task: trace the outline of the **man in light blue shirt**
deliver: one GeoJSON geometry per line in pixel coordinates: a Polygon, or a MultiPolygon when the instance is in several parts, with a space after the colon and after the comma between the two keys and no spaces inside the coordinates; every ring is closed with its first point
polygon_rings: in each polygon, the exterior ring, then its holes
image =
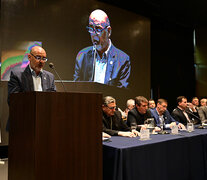
{"type": "Polygon", "coordinates": [[[185,126],[181,123],[180,123],[177,121],[172,117],[167,109],[167,100],[163,99],[158,99],[156,108],[152,109],[150,109],[151,114],[152,116],[155,120],[156,125],[159,127],[161,126],[161,123],[165,129],[172,128],[172,126],[177,125],[178,125],[179,128],[182,129],[186,130],[185,126]]]}
{"type": "Polygon", "coordinates": [[[126,88],[129,84],[128,80],[130,75],[131,67],[130,63],[130,59],[128,55],[114,46],[111,41],[110,37],[111,37],[112,30],[109,19],[107,15],[103,10],[97,9],[92,12],[89,17],[89,24],[87,27],[88,32],[90,33],[91,39],[93,46],[88,47],[81,50],[78,54],[76,58],[75,66],[74,81],[85,81],[98,82],[104,84],[111,85],[119,87],[124,87],[126,88]]]}

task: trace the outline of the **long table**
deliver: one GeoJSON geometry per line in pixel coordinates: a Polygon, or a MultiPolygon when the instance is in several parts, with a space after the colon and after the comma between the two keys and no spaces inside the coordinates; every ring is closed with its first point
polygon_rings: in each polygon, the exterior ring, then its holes
{"type": "Polygon", "coordinates": [[[179,135],[165,134],[151,135],[151,140],[141,141],[139,137],[133,138],[114,136],[112,137],[110,142],[103,142],[103,180],[207,180],[207,129],[194,129],[196,130],[190,133],[186,131],[179,132],[179,135]]]}

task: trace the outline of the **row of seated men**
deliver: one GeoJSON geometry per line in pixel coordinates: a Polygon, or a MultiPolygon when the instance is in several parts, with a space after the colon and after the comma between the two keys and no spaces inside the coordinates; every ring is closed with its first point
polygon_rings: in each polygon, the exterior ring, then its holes
{"type": "Polygon", "coordinates": [[[202,99],[200,108],[199,106],[199,101],[197,97],[193,98],[191,103],[187,102],[187,98],[183,96],[177,97],[177,106],[171,114],[167,109],[168,104],[167,100],[163,99],[158,99],[156,107],[154,100],[147,100],[144,96],[139,96],[134,99],[130,99],[127,103],[127,109],[123,112],[116,107],[116,101],[112,96],[108,96],[103,98],[102,110],[103,112],[103,131],[105,136],[108,137],[108,135],[112,136],[116,135],[130,137],[135,137],[138,135],[141,128],[145,128],[144,123],[148,118],[153,118],[156,125],[155,131],[161,131],[161,121],[164,129],[170,129],[177,124],[179,129],[187,130],[186,129],[185,125],[190,122],[195,124],[199,124],[207,120],[207,99],[202,99]],[[131,125],[135,123],[137,126],[137,130],[131,130],[131,125]],[[122,119],[126,118],[126,122],[122,119]]]}

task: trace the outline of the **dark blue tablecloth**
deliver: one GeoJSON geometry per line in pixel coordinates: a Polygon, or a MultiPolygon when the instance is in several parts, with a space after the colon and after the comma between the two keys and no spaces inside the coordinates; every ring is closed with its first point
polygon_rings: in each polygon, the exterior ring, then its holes
{"type": "Polygon", "coordinates": [[[130,138],[122,137],[115,136],[111,138],[111,142],[103,142],[103,179],[106,180],[207,180],[207,129],[196,129],[195,131],[190,133],[185,131],[179,132],[179,134],[177,135],[166,134],[162,135],[151,135],[151,140],[141,141],[139,137],[134,138],[130,138]]]}

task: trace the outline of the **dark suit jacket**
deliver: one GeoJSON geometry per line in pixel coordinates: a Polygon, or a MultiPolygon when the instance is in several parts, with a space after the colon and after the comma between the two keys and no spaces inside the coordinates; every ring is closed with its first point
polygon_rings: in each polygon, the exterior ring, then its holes
{"type": "MultiPolygon", "coordinates": [[[[176,122],[176,124],[180,123],[176,121],[170,114],[168,110],[167,110],[163,113],[164,123],[166,124],[170,124],[172,122],[176,122]]],[[[150,109],[151,113],[151,114],[153,117],[157,126],[160,127],[160,124],[159,115],[155,107],[154,109],[150,109]]]]}
{"type": "MultiPolygon", "coordinates": [[[[8,104],[9,102],[9,98],[11,93],[24,92],[34,91],[34,87],[31,70],[30,71],[29,64],[26,68],[21,71],[11,71],[10,79],[8,83],[8,104]]],[[[47,71],[43,70],[41,77],[42,83],[42,90],[45,91],[56,91],[56,89],[54,81],[54,75],[51,73],[47,71]]]]}
{"type": "Polygon", "coordinates": [[[118,131],[129,131],[131,130],[125,123],[122,118],[122,116],[120,112],[119,111],[115,111],[114,116],[108,117],[103,111],[103,132],[109,133],[108,134],[113,136],[114,135],[118,135],[118,131]],[[112,124],[112,128],[111,126],[112,124]]]}
{"type": "MultiPolygon", "coordinates": [[[[187,119],[184,114],[182,110],[177,107],[178,108],[175,108],[171,114],[174,119],[179,122],[185,125],[186,125],[188,121],[187,120],[187,119]]],[[[197,117],[192,113],[188,111],[190,110],[186,110],[186,112],[188,115],[189,119],[193,122],[195,123],[193,124],[198,124],[199,122],[199,118],[195,118],[197,117]],[[194,122],[193,120],[194,118],[194,122]]]]}
{"type": "Polygon", "coordinates": [[[144,121],[148,119],[146,118],[150,118],[152,117],[151,114],[150,110],[146,110],[148,111],[144,114],[140,114],[137,109],[135,105],[135,108],[134,108],[128,112],[127,123],[127,125],[131,127],[131,123],[137,123],[135,124],[140,125],[144,124],[144,121]]]}
{"type": "MultiPolygon", "coordinates": [[[[128,79],[130,75],[131,67],[130,63],[130,59],[128,55],[122,51],[118,49],[117,49],[112,43],[107,56],[107,65],[104,84],[111,85],[119,87],[127,87],[129,83],[128,84],[128,79]]],[[[75,69],[74,77],[74,81],[92,81],[93,69],[94,56],[93,47],[91,46],[84,49],[79,52],[76,58],[75,69]]]]}

